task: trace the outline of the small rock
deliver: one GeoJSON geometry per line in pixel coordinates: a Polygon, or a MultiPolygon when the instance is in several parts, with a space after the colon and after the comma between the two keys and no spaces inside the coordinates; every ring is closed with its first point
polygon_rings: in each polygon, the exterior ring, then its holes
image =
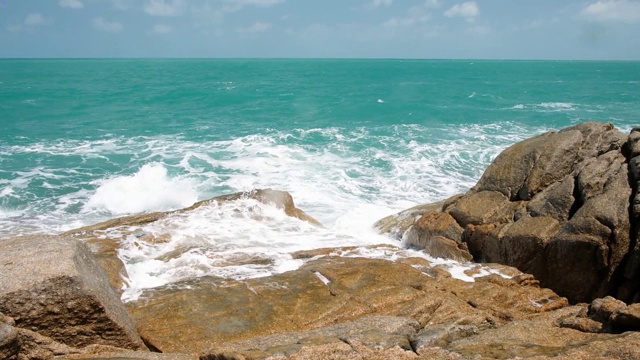
{"type": "Polygon", "coordinates": [[[418,354],[421,354],[425,349],[435,347],[445,347],[450,343],[479,333],[478,327],[474,325],[453,325],[449,326],[444,326],[430,327],[423,330],[415,336],[412,342],[412,346],[418,354]]]}
{"type": "Polygon", "coordinates": [[[570,317],[561,321],[558,325],[562,328],[568,328],[584,332],[591,333],[598,333],[602,331],[603,327],[603,323],[588,318],[570,317]]]}
{"type": "Polygon", "coordinates": [[[612,327],[617,330],[624,331],[636,331],[640,330],[640,304],[636,303],[630,305],[625,308],[617,310],[613,313],[610,319],[612,327]]]}
{"type": "Polygon", "coordinates": [[[588,316],[593,319],[601,322],[605,323],[609,322],[612,315],[617,311],[626,308],[627,305],[625,303],[610,296],[593,300],[589,306],[588,312],[588,316]]]}
{"type": "Polygon", "coordinates": [[[4,323],[0,323],[0,359],[7,360],[17,360],[20,347],[18,337],[18,333],[16,329],[9,325],[4,323]]]}

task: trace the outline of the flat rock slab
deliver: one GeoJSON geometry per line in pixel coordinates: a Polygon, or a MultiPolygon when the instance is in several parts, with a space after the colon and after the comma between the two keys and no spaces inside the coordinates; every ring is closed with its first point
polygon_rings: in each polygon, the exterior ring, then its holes
{"type": "Polygon", "coordinates": [[[92,344],[101,344],[130,349],[140,349],[145,347],[123,305],[111,287],[104,272],[99,266],[86,245],[78,241],[60,237],[44,236],[31,236],[0,241],[0,312],[13,318],[17,327],[35,331],[66,345],[81,347],[92,344]]]}
{"type": "MultiPolygon", "coordinates": [[[[139,333],[150,344],[164,352],[202,352],[228,342],[241,341],[262,336],[312,330],[373,316],[391,316],[410,317],[422,327],[457,323],[485,328],[567,306],[567,301],[549,290],[527,285],[525,280],[506,279],[496,275],[478,278],[476,282],[469,283],[446,277],[434,279],[410,265],[377,259],[326,257],[309,262],[297,270],[268,277],[239,281],[201,280],[196,282],[176,284],[148,291],[138,301],[126,303],[130,313],[137,320],[139,333]]],[[[379,340],[379,333],[362,333],[341,339],[350,343],[370,344],[379,340]]],[[[402,349],[408,344],[396,337],[392,342],[402,349]]],[[[381,331],[381,325],[368,328],[373,331],[381,331]]]]}
{"type": "Polygon", "coordinates": [[[224,356],[228,357],[232,354],[237,357],[241,356],[252,359],[263,359],[272,356],[288,356],[298,353],[306,346],[342,347],[346,344],[353,346],[361,345],[373,348],[389,349],[395,347],[405,350],[412,351],[409,341],[409,338],[415,334],[419,325],[414,319],[392,316],[374,316],[363,318],[353,321],[306,331],[284,333],[254,338],[244,341],[226,343],[204,352],[202,358],[213,359],[224,356]]]}

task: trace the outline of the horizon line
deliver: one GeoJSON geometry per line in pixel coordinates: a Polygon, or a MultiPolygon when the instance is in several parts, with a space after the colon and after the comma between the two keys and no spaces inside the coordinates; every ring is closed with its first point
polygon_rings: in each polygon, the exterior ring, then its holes
{"type": "Polygon", "coordinates": [[[407,61],[551,61],[582,62],[638,62],[640,59],[586,59],[554,58],[441,58],[437,57],[431,58],[424,58],[378,57],[259,57],[255,56],[245,57],[236,57],[228,56],[214,57],[196,56],[192,57],[172,56],[160,56],[156,57],[144,56],[140,57],[132,56],[118,56],[96,57],[83,56],[77,57],[27,57],[19,56],[13,57],[10,56],[6,57],[0,57],[0,61],[5,60],[384,60],[407,61]]]}

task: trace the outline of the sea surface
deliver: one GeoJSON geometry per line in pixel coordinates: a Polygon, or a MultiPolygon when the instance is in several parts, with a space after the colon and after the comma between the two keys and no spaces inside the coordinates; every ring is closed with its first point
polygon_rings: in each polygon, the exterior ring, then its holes
{"type": "MultiPolygon", "coordinates": [[[[171,235],[169,243],[123,247],[120,253],[130,275],[128,297],[135,297],[135,291],[194,277],[209,275],[236,278],[263,276],[300,266],[288,255],[291,251],[324,247],[398,242],[376,234],[370,227],[377,219],[417,204],[436,201],[470,189],[499,152],[514,143],[540,133],[591,120],[611,122],[625,132],[640,122],[640,62],[432,60],[151,59],[39,60],[5,59],[0,60],[0,238],[26,234],[57,233],[123,215],[181,208],[200,200],[228,193],[268,187],[290,191],[298,207],[324,224],[323,229],[285,216],[275,208],[248,200],[203,209],[147,226],[145,232],[171,235]],[[230,261],[240,255],[270,257],[270,264],[246,264],[230,261]],[[186,249],[178,256],[163,256],[179,248],[186,249]]],[[[386,258],[399,254],[362,249],[361,255],[386,258]]]]}

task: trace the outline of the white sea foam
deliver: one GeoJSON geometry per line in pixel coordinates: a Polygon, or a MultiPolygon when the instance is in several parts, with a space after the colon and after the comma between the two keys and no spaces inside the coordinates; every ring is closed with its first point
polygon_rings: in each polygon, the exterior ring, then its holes
{"type": "Polygon", "coordinates": [[[188,205],[194,201],[226,193],[268,187],[289,190],[298,205],[325,223],[335,223],[347,213],[364,206],[373,211],[369,220],[421,203],[435,201],[467,189],[473,185],[487,165],[504,147],[544,129],[523,128],[511,123],[474,125],[452,129],[436,129],[413,125],[397,125],[386,128],[360,128],[349,130],[338,128],[318,128],[250,135],[230,140],[202,141],[195,142],[167,136],[101,139],[93,141],[58,141],[0,148],[8,153],[64,160],[65,168],[36,167],[13,172],[7,180],[0,180],[13,189],[11,196],[26,204],[16,208],[5,202],[0,204],[21,214],[21,221],[0,222],[0,233],[11,234],[20,226],[38,232],[63,231],[123,214],[144,211],[166,210],[188,205]],[[32,192],[39,189],[48,189],[53,194],[43,199],[32,192]],[[103,167],[111,168],[118,173],[104,173],[103,167]],[[127,163],[117,162],[117,158],[130,158],[127,163]],[[65,159],[79,158],[75,164],[65,159]],[[315,141],[322,141],[322,145],[310,145],[315,141]]]}
{"type": "Polygon", "coordinates": [[[13,188],[10,186],[9,186],[2,188],[0,191],[0,197],[8,196],[9,195],[13,193],[13,188]]]}
{"type": "Polygon", "coordinates": [[[157,210],[165,210],[187,206],[197,201],[197,194],[193,189],[192,181],[185,179],[168,177],[167,170],[162,164],[156,163],[143,165],[137,173],[129,176],[120,176],[98,181],[99,186],[84,206],[84,210],[99,209],[105,209],[114,214],[126,214],[157,210]]]}
{"type": "MultiPolygon", "coordinates": [[[[126,240],[120,253],[130,277],[124,298],[132,300],[146,289],[202,276],[214,276],[239,279],[263,276],[298,268],[304,261],[291,258],[290,252],[324,247],[357,246],[362,248],[340,255],[395,259],[408,256],[427,256],[418,252],[363,248],[373,244],[398,242],[376,234],[370,226],[377,219],[417,204],[435,201],[465,191],[475,183],[491,160],[505,147],[546,129],[520,126],[514,123],[496,123],[488,125],[471,125],[439,128],[410,125],[345,129],[336,127],[272,131],[225,140],[191,140],[166,136],[104,139],[92,141],[58,141],[0,148],[0,152],[56,160],[65,167],[55,168],[41,165],[12,172],[8,180],[1,180],[1,198],[0,233],[9,234],[64,231],[124,214],[180,208],[199,200],[227,193],[267,187],[286,190],[292,194],[297,206],[324,224],[322,228],[285,216],[280,210],[249,200],[202,208],[189,213],[174,215],[136,230],[126,240]],[[167,242],[147,243],[143,234],[171,239],[167,242]],[[35,194],[33,189],[53,193],[44,199],[35,194]],[[18,198],[26,205],[12,206],[18,198]]],[[[463,265],[431,258],[460,278],[470,280],[463,265]]]]}
{"type": "Polygon", "coordinates": [[[554,111],[564,111],[575,110],[575,104],[562,102],[542,102],[544,103],[537,104],[536,107],[547,110],[554,111]]]}
{"type": "Polygon", "coordinates": [[[518,104],[516,105],[515,105],[509,109],[523,109],[526,107],[522,104],[518,104]]]}
{"type": "MultiPolygon", "coordinates": [[[[395,261],[410,257],[421,257],[451,273],[453,277],[466,281],[474,281],[474,277],[496,273],[496,270],[477,269],[479,265],[471,263],[462,264],[452,260],[435,258],[416,250],[398,248],[399,242],[377,234],[369,226],[362,228],[357,225],[349,229],[340,221],[325,227],[318,227],[288,216],[274,207],[249,199],[243,199],[235,201],[201,207],[191,212],[172,215],[156,222],[133,230],[126,240],[119,254],[125,263],[129,278],[128,284],[123,293],[123,301],[136,300],[144,290],[189,279],[205,276],[239,280],[266,276],[299,268],[307,260],[293,259],[290,253],[297,251],[329,247],[356,246],[347,250],[337,250],[330,255],[346,257],[363,257],[395,261]],[[475,270],[473,275],[468,274],[468,270],[475,270]],[[379,244],[390,245],[370,247],[379,244]]],[[[363,223],[366,213],[358,215],[354,212],[344,217],[363,223]]],[[[330,282],[323,274],[316,274],[326,285],[330,282]]]]}
{"type": "MultiPolygon", "coordinates": [[[[145,289],[200,276],[212,276],[237,279],[241,279],[265,276],[298,268],[303,260],[292,259],[289,253],[301,250],[349,245],[363,246],[394,241],[376,234],[371,228],[361,229],[357,226],[348,229],[338,226],[317,227],[311,224],[288,216],[278,208],[249,199],[204,206],[188,213],[173,215],[141,228],[128,237],[119,255],[125,261],[130,283],[123,296],[125,300],[134,299],[145,289]],[[171,239],[165,242],[146,242],[145,236],[161,239],[171,239]]],[[[360,217],[366,217],[367,213],[362,213],[360,217]]]]}

